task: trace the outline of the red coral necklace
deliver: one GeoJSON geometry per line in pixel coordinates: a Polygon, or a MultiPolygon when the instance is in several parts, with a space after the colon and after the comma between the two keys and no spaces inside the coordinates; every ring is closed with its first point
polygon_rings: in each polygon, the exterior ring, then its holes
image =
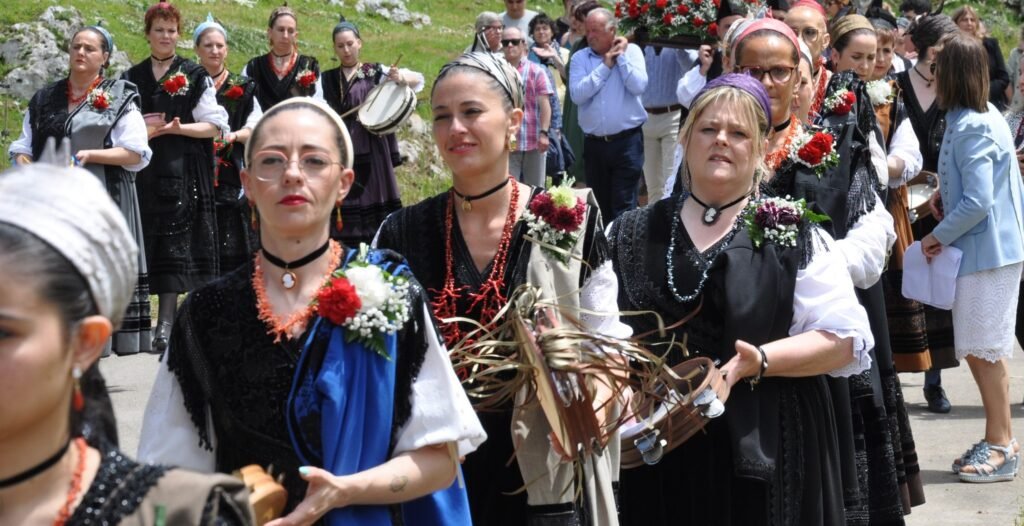
{"type": "Polygon", "coordinates": [[[819,57],[818,64],[819,77],[811,107],[809,113],[812,116],[819,114],[825,98],[825,93],[827,85],[827,81],[828,73],[825,67],[826,61],[823,57],[819,57]]]}
{"type": "Polygon", "coordinates": [[[780,147],[766,155],[765,159],[765,163],[770,171],[774,172],[780,167],[782,163],[790,154],[790,147],[798,129],[799,125],[798,119],[792,114],[790,121],[784,133],[786,134],[782,144],[780,147]]]}
{"type": "Polygon", "coordinates": [[[293,52],[290,56],[289,62],[287,64],[283,69],[278,69],[275,62],[275,55],[271,52],[268,56],[268,61],[273,72],[280,78],[287,76],[291,71],[295,65],[297,60],[297,53],[293,52]]]}
{"type": "Polygon", "coordinates": [[[102,80],[102,76],[97,76],[84,91],[81,96],[75,97],[73,95],[73,90],[71,82],[69,77],[66,86],[66,95],[69,105],[74,105],[76,106],[85,100],[88,95],[99,85],[102,80]]]}
{"type": "MultiPolygon", "coordinates": [[[[254,269],[252,279],[252,285],[256,298],[256,305],[258,313],[258,317],[268,328],[267,334],[275,337],[274,343],[279,343],[282,338],[291,338],[294,329],[304,325],[315,310],[315,306],[311,302],[304,308],[291,314],[286,318],[280,317],[274,314],[267,296],[266,287],[259,251],[254,257],[254,269]]],[[[332,239],[329,243],[330,256],[329,262],[322,281],[326,282],[327,278],[340,264],[343,250],[340,244],[332,239]]]]}
{"type": "Polygon", "coordinates": [[[82,490],[82,480],[87,461],[87,453],[88,451],[86,441],[80,437],[74,440],[75,451],[77,454],[77,459],[70,486],[63,505],[60,510],[54,522],[54,526],[64,526],[71,516],[74,504],[82,490]]]}
{"type": "MultiPolygon", "coordinates": [[[[471,301],[466,313],[471,312],[480,306],[479,322],[489,323],[508,300],[503,293],[505,287],[504,278],[513,228],[516,222],[519,196],[519,185],[512,180],[511,197],[502,233],[489,275],[478,291],[468,294],[471,301]]],[[[436,319],[440,320],[457,316],[457,303],[467,286],[456,286],[453,269],[452,235],[454,226],[455,204],[455,195],[454,187],[449,193],[445,219],[445,279],[443,288],[429,290],[435,297],[431,304],[436,319]]],[[[456,322],[444,324],[441,329],[446,345],[451,347],[461,340],[464,335],[456,322]]]]}

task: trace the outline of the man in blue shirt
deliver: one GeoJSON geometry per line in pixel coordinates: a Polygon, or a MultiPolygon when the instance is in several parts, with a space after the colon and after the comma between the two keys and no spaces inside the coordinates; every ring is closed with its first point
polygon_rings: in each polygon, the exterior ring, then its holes
{"type": "Polygon", "coordinates": [[[583,156],[587,183],[592,189],[606,223],[612,221],[622,213],[636,207],[639,181],[643,172],[644,154],[641,127],[648,118],[640,99],[648,84],[643,54],[639,47],[616,35],[617,20],[609,9],[599,8],[588,13],[586,24],[588,47],[579,50],[572,57],[569,76],[571,98],[578,107],[578,121],[585,135],[583,156]]]}
{"type": "Polygon", "coordinates": [[[649,118],[643,126],[644,154],[645,161],[643,167],[644,178],[647,189],[648,203],[652,203],[670,195],[677,168],[675,162],[675,155],[683,106],[678,101],[676,97],[677,82],[694,63],[694,58],[684,50],[680,49],[645,46],[643,50],[649,81],[641,99],[649,118]]]}

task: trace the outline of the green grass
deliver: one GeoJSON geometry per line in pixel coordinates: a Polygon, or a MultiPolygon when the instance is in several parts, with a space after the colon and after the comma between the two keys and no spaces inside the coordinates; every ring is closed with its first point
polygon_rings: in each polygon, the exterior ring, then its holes
{"type": "MultiPolygon", "coordinates": [[[[421,103],[440,67],[463,50],[471,41],[473,23],[477,14],[483,10],[503,11],[501,0],[407,0],[407,9],[431,16],[431,24],[418,29],[355,11],[356,0],[345,0],[345,8],[331,6],[327,0],[290,0],[289,4],[299,15],[299,46],[302,53],[317,57],[324,71],[338,66],[332,50],[331,31],[341,13],[358,25],[364,42],[362,60],[392,63],[402,54],[401,66],[422,72],[427,80],[427,87],[421,95],[421,103]]],[[[102,22],[113,34],[118,49],[126,52],[133,63],[148,57],[149,49],[143,34],[143,14],[151,2],[140,0],[46,0],[39,2],[6,2],[0,13],[0,27],[7,27],[15,23],[35,20],[49,5],[73,6],[82,13],[86,23],[102,22]]],[[[272,8],[282,4],[280,0],[258,0],[255,7],[247,8],[227,0],[178,0],[175,4],[182,13],[182,42],[191,42],[192,31],[210,12],[229,30],[229,70],[238,72],[251,57],[267,53],[267,42],[265,32],[267,18],[272,8]]],[[[397,168],[397,173],[404,201],[411,204],[441,191],[448,186],[448,175],[431,173],[429,156],[423,155],[426,160],[397,168]]],[[[0,133],[0,168],[8,166],[6,151],[11,141],[17,138],[26,101],[16,101],[0,95],[0,133]]],[[[529,7],[557,16],[563,12],[561,0],[530,0],[529,7]]],[[[427,117],[429,112],[426,103],[418,106],[419,115],[427,117]]],[[[0,62],[0,78],[8,72],[12,66],[0,62]]],[[[188,49],[179,49],[183,56],[194,58],[194,54],[188,49]]],[[[400,138],[409,131],[404,130],[399,133],[400,138]]]]}

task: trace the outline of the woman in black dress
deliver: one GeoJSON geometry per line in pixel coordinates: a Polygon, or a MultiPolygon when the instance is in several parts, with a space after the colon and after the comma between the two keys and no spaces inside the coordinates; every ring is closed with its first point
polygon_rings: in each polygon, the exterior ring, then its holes
{"type": "MultiPolygon", "coordinates": [[[[909,184],[936,184],[940,148],[945,130],[945,112],[938,107],[932,70],[937,50],[937,45],[943,37],[954,33],[959,29],[949,16],[938,14],[923,17],[910,26],[907,32],[918,52],[918,62],[911,68],[895,75],[909,120],[918,139],[923,160],[921,172],[909,184]]],[[[952,316],[951,312],[924,305],[929,358],[925,375],[924,392],[929,412],[948,413],[952,408],[941,385],[941,370],[960,365],[955,355],[952,316]]],[[[932,231],[937,222],[929,212],[921,216],[912,226],[915,239],[919,240],[932,231]]],[[[915,366],[918,361],[901,363],[901,358],[897,356],[896,364],[899,370],[905,372],[920,372],[921,368],[915,366]]]]}
{"type": "MultiPolygon", "coordinates": [[[[730,388],[725,414],[654,465],[623,470],[620,494],[623,523],[633,525],[663,524],[700,525],[842,525],[845,520],[836,426],[825,373],[842,376],[860,373],[873,343],[865,311],[858,303],[843,258],[828,233],[811,223],[803,203],[784,199],[764,199],[757,196],[771,114],[769,96],[760,83],[746,75],[726,74],[708,83],[695,101],[680,136],[687,154],[683,171],[689,191],[623,215],[609,228],[610,256],[620,281],[618,299],[620,311],[656,311],[666,325],[692,314],[694,318],[671,332],[675,341],[686,341],[690,354],[719,360],[730,388]]],[[[625,317],[636,333],[654,334],[659,321],[651,314],[625,317]]],[[[671,366],[685,358],[676,348],[666,356],[671,366]]],[[[661,345],[669,339],[651,336],[648,344],[661,345]]]]}
{"type": "Polygon", "coordinates": [[[968,35],[975,39],[980,40],[985,48],[989,74],[989,102],[993,103],[1000,111],[1006,110],[1008,101],[1006,95],[1007,89],[1011,81],[998,41],[994,38],[985,36],[986,32],[976,11],[970,5],[965,5],[956,10],[951,17],[953,21],[963,33],[968,35]]]}
{"type": "Polygon", "coordinates": [[[25,116],[21,135],[8,149],[16,162],[22,164],[39,158],[47,139],[51,137],[59,141],[66,136],[71,139],[72,152],[80,164],[104,182],[128,223],[140,248],[138,281],[122,325],[112,340],[110,349],[121,355],[150,351],[152,343],[149,288],[145,254],[142,250],[144,237],[135,183],[136,173],[147,166],[152,155],[148,142],[145,123],[139,110],[140,100],[136,87],[132,83],[118,79],[105,79],[103,73],[113,47],[113,39],[104,28],[92,26],[78,31],[72,36],[69,55],[69,76],[45,87],[34,95],[25,116]]]}
{"type": "Polygon", "coordinates": [[[151,292],[159,296],[159,314],[152,347],[159,353],[166,349],[170,329],[176,311],[177,297],[217,277],[219,270],[213,188],[213,138],[227,130],[227,114],[217,103],[212,82],[204,67],[177,55],[175,50],[180,30],[180,12],[169,3],[161,2],[146,10],[145,29],[151,56],[125,72],[123,78],[138,86],[143,113],[147,120],[153,157],[148,167],[142,171],[136,181],[142,218],[151,292]]]}
{"type": "Polygon", "coordinates": [[[201,63],[213,81],[218,104],[226,110],[231,131],[215,140],[214,188],[221,275],[228,273],[248,261],[257,244],[257,240],[253,229],[248,202],[242,194],[242,187],[239,174],[243,166],[245,147],[253,128],[262,115],[262,110],[255,96],[256,85],[252,79],[231,74],[227,69],[227,58],[229,51],[227,43],[227,31],[209,15],[206,21],[199,25],[193,33],[195,49],[201,63]]]}
{"type": "Polygon", "coordinates": [[[68,168],[71,156],[54,157],[51,139],[49,151],[35,154],[36,165],[18,167],[0,174],[0,272],[6,277],[0,284],[0,399],[0,470],[0,524],[78,526],[99,524],[138,526],[157,524],[161,515],[167,524],[242,526],[253,523],[243,482],[227,475],[202,475],[164,466],[139,464],[122,454],[106,435],[97,432],[93,416],[98,409],[112,421],[107,393],[99,378],[99,392],[90,392],[88,381],[106,342],[121,323],[135,286],[138,257],[134,236],[102,183],[89,171],[68,168]]]}
{"type": "Polygon", "coordinates": [[[269,17],[267,35],[270,45],[269,53],[251,59],[243,69],[241,75],[253,79],[256,83],[256,97],[261,108],[269,108],[286,99],[297,96],[314,96],[322,99],[322,90],[320,82],[320,70],[317,60],[313,57],[299,54],[297,40],[298,34],[296,13],[290,8],[284,5],[274,9],[269,17]]]}
{"type": "Polygon", "coordinates": [[[423,89],[424,79],[421,74],[379,63],[362,63],[360,57],[363,44],[358,28],[350,22],[343,20],[335,26],[332,36],[335,53],[340,61],[340,67],[324,72],[322,82],[324,100],[340,115],[349,114],[344,118],[352,139],[355,157],[354,165],[355,179],[352,190],[336,213],[341,217],[332,228],[332,237],[354,246],[361,242],[369,244],[385,217],[402,206],[394,167],[402,164],[397,139],[393,133],[382,136],[368,132],[359,121],[353,109],[365,102],[370,91],[381,83],[389,81],[410,86],[417,92],[423,89]]]}

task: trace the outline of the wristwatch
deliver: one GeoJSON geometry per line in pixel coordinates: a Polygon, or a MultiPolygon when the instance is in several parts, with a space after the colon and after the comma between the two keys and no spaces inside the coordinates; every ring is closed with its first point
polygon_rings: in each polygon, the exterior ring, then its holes
{"type": "Polygon", "coordinates": [[[549,130],[547,129],[543,129],[539,130],[539,133],[545,135],[545,136],[549,136],[549,130]]]}

